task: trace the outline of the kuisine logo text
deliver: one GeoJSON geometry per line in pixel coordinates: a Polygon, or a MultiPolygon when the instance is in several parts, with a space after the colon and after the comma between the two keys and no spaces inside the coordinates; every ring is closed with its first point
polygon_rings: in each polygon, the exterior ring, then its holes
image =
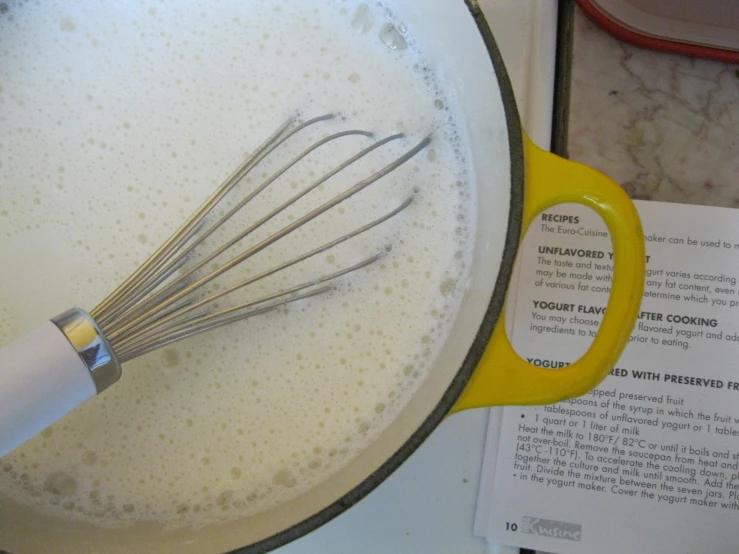
{"type": "Polygon", "coordinates": [[[545,519],[537,518],[525,515],[522,519],[521,531],[525,533],[554,538],[576,541],[580,541],[582,528],[581,524],[576,524],[545,519]]]}

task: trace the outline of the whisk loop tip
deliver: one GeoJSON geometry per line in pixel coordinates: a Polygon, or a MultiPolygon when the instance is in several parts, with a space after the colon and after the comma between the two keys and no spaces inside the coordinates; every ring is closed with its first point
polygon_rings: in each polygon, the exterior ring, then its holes
{"type": "Polygon", "coordinates": [[[313,125],[312,124],[324,121],[329,121],[337,118],[337,114],[331,113],[326,114],[308,119],[302,119],[299,113],[293,117],[292,122],[293,123],[305,126],[313,125]]]}
{"type": "Polygon", "coordinates": [[[415,194],[419,192],[421,188],[417,187],[414,187],[413,190],[414,194],[410,196],[397,208],[398,212],[403,210],[409,206],[411,204],[412,204],[415,199],[415,194]]]}

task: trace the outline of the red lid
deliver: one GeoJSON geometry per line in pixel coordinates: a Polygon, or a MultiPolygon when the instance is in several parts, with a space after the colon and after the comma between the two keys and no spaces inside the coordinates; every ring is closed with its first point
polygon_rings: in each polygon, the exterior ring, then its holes
{"type": "Polygon", "coordinates": [[[696,57],[731,63],[739,63],[739,0],[703,0],[699,2],[680,0],[665,0],[658,2],[651,0],[577,0],[579,5],[589,18],[615,37],[638,46],[692,57],[696,57]]]}

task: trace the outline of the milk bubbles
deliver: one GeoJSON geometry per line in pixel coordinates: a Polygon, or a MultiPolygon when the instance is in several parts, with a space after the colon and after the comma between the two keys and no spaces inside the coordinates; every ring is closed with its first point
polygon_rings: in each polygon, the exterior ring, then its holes
{"type": "MultiPolygon", "coordinates": [[[[291,115],[303,119],[334,112],[338,117],[317,125],[271,156],[242,182],[221,210],[225,211],[310,142],[344,129],[368,130],[377,138],[400,132],[405,134],[317,188],[241,244],[244,248],[387,164],[430,134],[432,145],[396,171],[253,259],[235,275],[213,283],[213,291],[297,255],[386,213],[413,196],[413,203],[395,218],[340,247],[240,293],[248,300],[314,275],[325,275],[381,252],[381,260],[343,278],[335,290],[171,346],[126,364],[121,381],[0,461],[0,495],[56,517],[114,526],[147,519],[173,526],[246,517],[301,495],[345,466],[390,425],[426,375],[445,339],[469,270],[475,198],[463,129],[457,125],[456,100],[434,73],[410,22],[390,3],[236,0],[121,3],[72,0],[58,3],[8,2],[0,13],[0,128],[0,268],[0,344],[6,343],[73,305],[91,309],[138,267],[253,149],[291,115]]],[[[265,190],[224,232],[236,232],[368,145],[374,139],[350,135],[321,148],[265,190]]]]}

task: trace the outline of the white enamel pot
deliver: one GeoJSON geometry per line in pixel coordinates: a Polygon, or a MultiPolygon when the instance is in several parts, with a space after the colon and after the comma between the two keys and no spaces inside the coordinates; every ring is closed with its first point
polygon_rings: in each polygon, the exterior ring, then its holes
{"type": "Polygon", "coordinates": [[[523,134],[506,70],[487,24],[475,0],[397,0],[398,10],[429,48],[431,61],[460,99],[478,183],[477,225],[471,278],[449,337],[424,382],[389,427],[359,457],[323,483],[294,500],[247,519],[202,528],[165,531],[153,524],[120,530],[106,530],[87,525],[53,521],[0,501],[0,549],[12,554],[69,554],[98,553],[173,554],[264,553],[294,540],[324,524],[358,502],[400,466],[451,412],[480,406],[549,403],[585,393],[599,383],[611,369],[624,348],[636,318],[643,289],[645,269],[644,242],[638,217],[632,203],[616,184],[591,169],[537,150],[523,134]],[[505,335],[502,318],[504,302],[522,233],[540,211],[562,202],[576,202],[589,206],[603,217],[611,233],[614,251],[614,280],[607,312],[590,350],[575,364],[557,371],[530,366],[516,355],[505,335]]]}

